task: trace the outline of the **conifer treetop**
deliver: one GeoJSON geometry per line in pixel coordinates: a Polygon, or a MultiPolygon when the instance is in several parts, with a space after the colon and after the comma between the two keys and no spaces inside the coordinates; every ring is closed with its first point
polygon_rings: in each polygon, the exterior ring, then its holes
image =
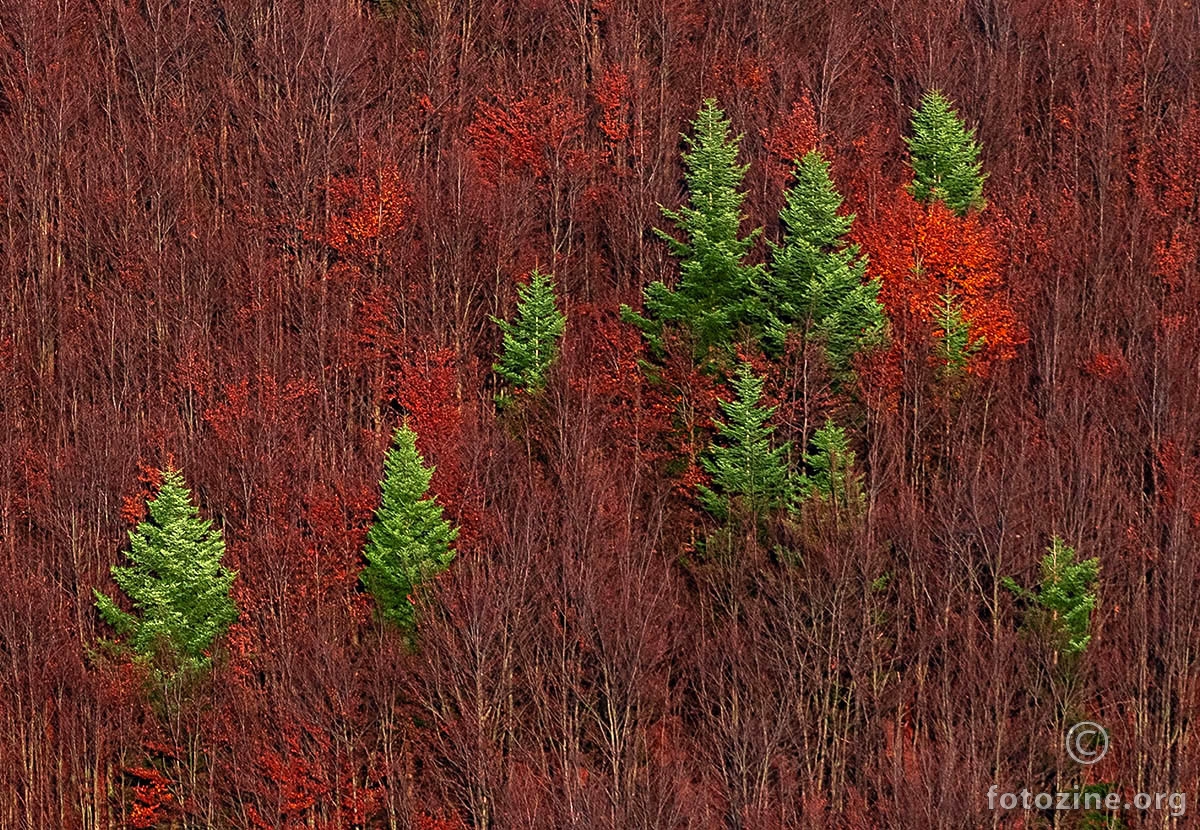
{"type": "Polygon", "coordinates": [[[980,148],[975,139],[975,130],[967,128],[949,102],[940,92],[933,90],[926,94],[918,108],[913,111],[911,136],[906,138],[914,176],[909,190],[917,200],[925,204],[940,200],[959,216],[984,207],[983,186],[987,177],[979,160],[980,148]]]}
{"type": "Polygon", "coordinates": [[[850,448],[849,439],[844,429],[828,418],[826,423],[814,433],[811,442],[814,452],[805,453],[804,459],[808,472],[804,478],[803,495],[806,500],[817,499],[839,508],[854,509],[863,507],[865,496],[862,491],[862,478],[855,470],[855,452],[850,448]]]}
{"type": "Polygon", "coordinates": [[[962,313],[961,305],[951,291],[939,296],[939,303],[934,319],[938,327],[937,332],[936,351],[943,376],[947,378],[958,377],[965,371],[972,356],[979,352],[984,344],[983,337],[971,338],[970,328],[962,313]]]}
{"type": "Polygon", "coordinates": [[[741,363],[731,381],[735,395],[731,401],[718,401],[726,420],[716,423],[718,436],[723,439],[723,445],[715,445],[701,461],[702,465],[711,476],[713,487],[701,486],[699,490],[702,505],[717,518],[726,519],[732,501],[739,498],[755,513],[762,513],[789,504],[792,492],[792,483],[787,460],[789,444],[772,449],[772,438],[775,428],[769,422],[776,408],[760,406],[764,382],[753,373],[747,364],[741,363]]]}
{"type": "Polygon", "coordinates": [[[701,350],[709,346],[728,346],[740,325],[761,326],[760,295],[763,267],[744,263],[761,227],[742,237],[744,193],[740,190],[748,165],[737,164],[741,136],[730,135],[730,123],[713,99],[706,100],[692,125],[692,133],[683,137],[685,148],[683,156],[688,202],[677,209],[662,208],[663,215],[673,222],[684,238],[680,239],[663,229],[655,229],[656,234],[667,243],[672,254],[680,260],[680,276],[675,289],[668,289],[662,281],[652,282],[645,290],[645,317],[624,311],[656,344],[663,325],[687,325],[701,350]]]}
{"type": "Polygon", "coordinates": [[[516,316],[512,322],[493,318],[503,333],[502,352],[493,370],[516,389],[526,393],[535,393],[544,388],[550,367],[558,357],[560,339],[565,332],[566,318],[556,305],[554,276],[533,268],[528,284],[517,287],[518,299],[516,316]]]}
{"type": "Polygon", "coordinates": [[[830,174],[830,165],[819,150],[813,149],[794,162],[792,182],[787,191],[785,206],[779,215],[789,234],[816,250],[831,249],[844,249],[858,253],[858,246],[845,241],[855,221],[855,213],[840,213],[844,200],[838,192],[830,174]]]}
{"type": "Polygon", "coordinates": [[[1074,657],[1085,651],[1091,640],[1091,615],[1098,602],[1097,583],[1100,571],[1100,563],[1097,557],[1079,561],[1076,551],[1055,534],[1040,564],[1040,581],[1035,590],[1024,589],[1010,577],[1004,577],[1002,583],[1017,596],[1031,602],[1036,612],[1033,616],[1034,628],[1046,638],[1056,651],[1067,657],[1074,657]]]}
{"type": "Polygon", "coordinates": [[[855,216],[840,213],[843,201],[829,174],[829,163],[815,149],[796,162],[793,184],[788,188],[780,217],[783,230],[782,244],[769,243],[772,265],[766,284],[767,305],[775,325],[772,336],[775,348],[781,348],[788,331],[794,329],[823,340],[828,364],[837,374],[849,373],[854,355],[881,339],[886,319],[878,297],[880,282],[866,279],[867,259],[848,238],[855,216]]]}

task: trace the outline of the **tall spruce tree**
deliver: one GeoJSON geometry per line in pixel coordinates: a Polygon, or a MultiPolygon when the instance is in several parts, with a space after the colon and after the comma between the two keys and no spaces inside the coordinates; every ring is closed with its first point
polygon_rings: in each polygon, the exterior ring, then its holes
{"type": "Polygon", "coordinates": [[[914,178],[909,190],[919,202],[928,203],[941,200],[952,211],[961,216],[973,209],[983,209],[985,202],[982,193],[986,177],[979,159],[980,148],[974,139],[975,131],[967,128],[947,99],[937,91],[929,91],[913,114],[911,136],[906,138],[914,178]]]}
{"type": "Polygon", "coordinates": [[[855,218],[853,214],[839,214],[843,201],[829,174],[829,165],[818,151],[811,151],[795,164],[794,179],[786,194],[786,203],[780,215],[783,231],[783,244],[769,243],[772,265],[765,290],[766,304],[779,325],[771,332],[775,347],[780,348],[789,328],[823,340],[829,366],[837,373],[849,372],[855,354],[881,337],[885,319],[878,297],[880,283],[866,278],[867,258],[847,238],[855,218]]]}
{"type": "Polygon", "coordinates": [[[763,383],[743,362],[731,380],[735,394],[734,401],[719,401],[726,420],[716,422],[717,434],[724,442],[710,448],[708,455],[701,459],[702,466],[712,477],[712,487],[699,486],[701,504],[718,519],[727,519],[734,503],[740,503],[752,513],[761,514],[788,504],[792,496],[792,483],[787,460],[790,447],[788,443],[772,449],[773,426],[768,423],[776,408],[760,406],[763,383]]]}
{"type": "Polygon", "coordinates": [[[225,550],[222,534],[213,528],[210,520],[201,519],[181,472],[168,467],[155,497],[148,502],[149,518],[129,533],[131,566],[114,566],[111,570],[115,582],[132,603],[134,612],[123,611],[108,595],[93,591],[100,615],[121,635],[129,635],[132,650],[147,657],[164,645],[186,660],[201,661],[215,640],[227,630],[239,613],[229,591],[237,574],[220,564],[225,550]]]}
{"type": "Polygon", "coordinates": [[[763,313],[760,298],[763,268],[744,262],[761,228],[742,236],[744,194],[740,189],[747,166],[736,163],[741,137],[730,137],[730,123],[712,99],[706,101],[693,124],[693,136],[683,136],[686,148],[683,157],[689,202],[677,210],[661,209],[683,234],[682,241],[664,230],[654,230],[669,245],[671,253],[680,259],[680,277],[674,290],[657,280],[645,288],[645,317],[623,307],[624,315],[644,331],[653,345],[659,345],[663,326],[685,325],[694,336],[699,353],[711,346],[728,346],[742,324],[761,329],[763,313]]]}
{"type": "Polygon", "coordinates": [[[416,433],[405,425],[395,431],[392,446],[386,454],[381,503],[367,537],[364,554],[367,564],[361,575],[363,586],[376,599],[382,618],[410,631],[415,625],[415,608],[411,600],[412,594],[435,575],[446,569],[454,558],[454,552],[450,547],[459,532],[443,518],[442,507],[427,493],[434,470],[426,465],[416,447],[416,433]]]}
{"type": "MultiPolygon", "coordinates": [[[[559,355],[559,342],[565,330],[566,318],[556,307],[554,279],[552,275],[541,273],[536,267],[531,274],[529,284],[518,287],[518,301],[516,315],[513,322],[492,318],[503,332],[502,352],[493,370],[515,389],[523,393],[536,393],[546,386],[548,370],[559,355]]],[[[507,400],[502,394],[497,400],[503,402],[507,400]]]]}

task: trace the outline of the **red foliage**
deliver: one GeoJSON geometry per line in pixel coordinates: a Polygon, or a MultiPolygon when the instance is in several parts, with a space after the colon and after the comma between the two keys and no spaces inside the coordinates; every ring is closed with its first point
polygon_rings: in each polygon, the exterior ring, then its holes
{"type": "Polygon", "coordinates": [[[962,315],[969,328],[969,343],[980,346],[968,365],[968,371],[984,376],[996,362],[1013,359],[1016,346],[1028,338],[1014,311],[1002,275],[1001,250],[981,215],[975,212],[959,218],[939,202],[924,207],[903,191],[897,193],[885,217],[857,233],[870,258],[870,274],[881,280],[880,298],[891,322],[895,348],[906,351],[922,347],[939,334],[935,323],[943,295],[950,294],[961,307],[962,315]]]}
{"type": "Polygon", "coordinates": [[[318,390],[312,380],[295,378],[280,384],[272,374],[261,374],[254,378],[244,377],[236,382],[225,384],[222,398],[204,411],[204,419],[210,426],[219,440],[231,445],[240,446],[249,452],[253,441],[261,431],[285,420],[296,424],[303,421],[303,417],[313,404],[318,390]]]}
{"type": "MultiPolygon", "coordinates": [[[[1200,199],[1200,102],[1195,4],[1033,0],[959,3],[950,15],[929,0],[806,4],[528,0],[488,3],[200,3],[20,1],[0,6],[0,599],[0,794],[0,827],[204,826],[293,828],[828,827],[839,830],[1005,822],[979,804],[989,783],[1062,780],[1060,714],[1021,606],[996,580],[1033,578],[1050,533],[1102,561],[1101,601],[1077,692],[1086,715],[1120,728],[1103,775],[1125,781],[1156,770],[1155,789],[1194,792],[1200,779],[1194,722],[1200,709],[1196,532],[1200,522],[1200,199]],[[748,223],[772,234],[790,161],[816,145],[827,154],[884,292],[894,348],[861,356],[854,390],[829,381],[809,347],[794,341],[779,359],[745,354],[765,380],[781,438],[801,444],[830,413],[851,434],[867,498],[860,522],[781,516],[764,531],[779,557],[737,557],[706,569],[684,553],[701,520],[693,499],[723,388],[676,340],[648,374],[643,339],[613,311],[674,266],[651,230],[682,197],[681,133],[705,98],[716,97],[742,141],[748,223]],[[109,656],[91,589],[104,589],[155,484],[145,467],[177,456],[203,514],[224,532],[240,615],[205,675],[172,699],[149,668],[109,656]],[[378,621],[358,578],[390,429],[409,419],[465,553],[436,581],[415,647],[378,621]],[[495,417],[488,377],[500,336],[489,317],[512,307],[512,279],[536,263],[555,272],[569,321],[562,360],[525,423],[495,417]],[[988,209],[965,219],[916,205],[896,188],[910,177],[903,138],[913,105],[930,85],[943,89],[981,137],[988,209]],[[954,292],[981,350],[967,368],[987,382],[930,387],[938,294],[954,292]]],[[[1180,822],[1153,810],[1130,825],[1180,822]]]]}
{"type": "Polygon", "coordinates": [[[1156,242],[1154,252],[1156,272],[1168,290],[1177,291],[1183,287],[1185,274],[1196,266],[1198,254],[1198,240],[1194,226],[1186,225],[1173,230],[1169,239],[1161,239],[1156,242]]]}
{"type": "Polygon", "coordinates": [[[666,443],[674,412],[672,402],[663,389],[648,383],[642,364],[646,357],[644,338],[634,329],[621,321],[616,310],[582,303],[573,309],[569,324],[565,359],[569,366],[587,366],[587,371],[571,371],[569,383],[574,390],[597,401],[608,422],[607,436],[622,455],[653,467],[670,456],[666,443]]]}
{"type": "Polygon", "coordinates": [[[481,100],[477,105],[474,119],[467,129],[481,181],[488,188],[502,188],[507,181],[525,174],[539,180],[549,169],[563,165],[568,169],[583,159],[584,155],[577,146],[585,120],[584,114],[575,101],[556,88],[545,97],[531,96],[512,100],[499,95],[495,104],[481,100]]]}
{"type": "Polygon", "coordinates": [[[1084,370],[1090,375],[1097,378],[1106,379],[1117,377],[1125,370],[1123,358],[1119,355],[1109,353],[1101,351],[1097,351],[1091,355],[1084,365],[1084,370]]]}
{"type": "Polygon", "coordinates": [[[786,116],[772,130],[763,129],[764,146],[771,156],[770,174],[777,185],[782,186],[790,176],[793,164],[817,146],[819,139],[815,114],[810,97],[806,92],[800,100],[794,103],[786,116]]]}
{"type": "Polygon", "coordinates": [[[417,814],[415,821],[417,830],[466,830],[466,825],[458,817],[448,818],[441,812],[435,814],[427,811],[423,811],[417,814]]]}
{"type": "Polygon", "coordinates": [[[154,497],[162,482],[162,469],[149,465],[142,461],[138,461],[138,487],[135,492],[125,496],[122,501],[120,514],[123,524],[133,527],[142,522],[148,514],[147,502],[154,497]]]}
{"type": "Polygon", "coordinates": [[[461,550],[471,549],[477,536],[479,519],[482,511],[481,495],[470,483],[463,465],[466,422],[458,372],[458,357],[451,348],[420,347],[410,344],[399,350],[397,370],[392,377],[391,397],[399,406],[404,417],[417,434],[417,446],[427,462],[435,467],[431,488],[451,520],[461,528],[457,546],[461,550]]]}
{"type": "Polygon", "coordinates": [[[355,262],[365,262],[377,257],[382,246],[395,240],[407,223],[410,202],[404,182],[397,167],[393,165],[383,165],[376,174],[339,177],[331,182],[328,193],[331,213],[326,234],[326,242],[342,256],[355,262]]]}
{"type": "Polygon", "coordinates": [[[617,145],[630,137],[631,129],[630,120],[630,83],[628,75],[616,67],[609,67],[597,81],[594,94],[601,107],[600,129],[611,144],[617,145]]]}
{"type": "Polygon", "coordinates": [[[729,399],[727,391],[716,377],[694,361],[692,344],[669,332],[663,337],[664,357],[651,382],[670,408],[673,430],[667,435],[664,456],[680,469],[670,477],[675,493],[689,505],[695,508],[696,488],[710,480],[700,463],[701,457],[708,448],[714,431],[714,419],[720,412],[719,399],[729,399]]]}
{"type": "Polygon", "coordinates": [[[376,423],[379,410],[387,396],[387,372],[401,341],[396,322],[396,305],[389,287],[379,282],[364,288],[361,280],[355,280],[346,287],[359,299],[347,325],[337,341],[337,366],[355,380],[376,423]]]}
{"type": "Polygon", "coordinates": [[[520,100],[511,104],[479,102],[474,120],[468,129],[482,181],[493,187],[498,186],[506,176],[528,170],[536,176],[542,174],[542,148],[535,135],[532,124],[538,103],[532,100],[520,100]]]}
{"type": "MultiPolygon", "coordinates": [[[[332,788],[318,767],[309,760],[307,751],[302,748],[299,736],[294,731],[287,734],[285,741],[286,750],[282,752],[275,749],[265,750],[258,759],[263,769],[263,780],[273,782],[278,789],[277,802],[279,815],[288,825],[304,823],[300,820],[304,813],[330,794],[332,788]]],[[[309,736],[313,739],[317,752],[327,752],[330,747],[319,732],[310,732],[309,736]]],[[[271,826],[264,822],[263,827],[271,826]]]]}
{"type": "Polygon", "coordinates": [[[133,802],[128,820],[129,826],[133,828],[152,828],[167,820],[176,807],[170,781],[167,777],[157,770],[149,767],[128,767],[123,771],[138,781],[132,788],[133,802]]]}
{"type": "Polygon", "coordinates": [[[174,375],[174,380],[177,387],[183,393],[192,393],[202,398],[210,394],[213,378],[213,367],[211,359],[198,349],[193,348],[185,352],[177,363],[174,375]]]}

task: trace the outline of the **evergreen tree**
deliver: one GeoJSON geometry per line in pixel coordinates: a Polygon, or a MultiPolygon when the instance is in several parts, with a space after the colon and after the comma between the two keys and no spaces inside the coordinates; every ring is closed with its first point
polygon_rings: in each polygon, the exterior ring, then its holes
{"type": "Polygon", "coordinates": [[[770,244],[773,262],[766,289],[767,306],[781,326],[772,333],[776,348],[782,345],[788,328],[796,328],[823,340],[829,366],[838,374],[849,371],[854,354],[881,337],[885,318],[877,297],[880,287],[878,280],[865,280],[867,261],[857,246],[846,241],[855,216],[838,214],[843,202],[830,177],[829,166],[819,152],[813,150],[795,164],[794,181],[786,195],[786,203],[780,215],[783,231],[783,245],[770,244]]]}
{"type": "Polygon", "coordinates": [[[640,327],[656,347],[663,326],[687,325],[695,338],[697,349],[702,353],[710,346],[727,346],[743,323],[760,329],[763,315],[759,299],[763,275],[762,266],[744,263],[760,228],[743,237],[740,233],[744,217],[741,208],[746,195],[739,189],[748,166],[736,163],[741,137],[730,137],[730,123],[712,99],[705,102],[693,124],[694,136],[685,136],[684,164],[689,203],[677,210],[662,210],[684,235],[683,241],[658,228],[655,232],[668,243],[672,254],[680,259],[680,276],[676,289],[669,289],[659,280],[645,288],[645,318],[623,306],[625,316],[640,327]]]}
{"type": "Polygon", "coordinates": [[[492,318],[500,327],[504,335],[501,355],[493,369],[518,391],[534,394],[544,388],[549,369],[558,356],[560,339],[565,331],[566,317],[557,309],[555,301],[555,286],[552,275],[543,274],[535,267],[527,285],[518,287],[518,300],[516,316],[512,322],[492,318]]]}
{"type": "Polygon", "coordinates": [[[386,454],[381,504],[375,514],[375,521],[368,533],[364,554],[367,563],[361,577],[364,587],[377,601],[382,617],[408,630],[415,626],[415,609],[409,597],[423,584],[448,567],[455,555],[450,545],[459,533],[443,517],[442,507],[431,497],[426,496],[434,469],[426,466],[416,447],[416,434],[405,425],[395,432],[392,446],[386,454]]]}
{"type": "Polygon", "coordinates": [[[221,531],[213,529],[211,521],[201,519],[181,473],[168,467],[155,498],[148,502],[149,518],[129,533],[131,566],[114,566],[111,572],[116,583],[135,606],[132,613],[121,610],[111,598],[94,590],[96,604],[103,619],[121,635],[128,635],[134,652],[151,656],[159,645],[168,645],[181,657],[198,661],[237,617],[238,612],[229,590],[237,574],[220,564],[225,548],[221,531]]]}
{"type": "Polygon", "coordinates": [[[962,373],[970,359],[982,346],[982,340],[971,341],[968,323],[964,318],[960,307],[950,292],[940,296],[941,305],[935,317],[935,321],[939,327],[937,349],[937,353],[942,365],[943,375],[953,377],[962,373]]]}
{"type": "Polygon", "coordinates": [[[940,200],[955,213],[961,216],[973,209],[982,209],[985,204],[982,194],[985,178],[979,158],[980,148],[974,139],[974,130],[967,128],[949,102],[938,91],[930,91],[923,99],[912,118],[912,136],[907,138],[914,178],[909,190],[917,200],[924,203],[940,200]]]}
{"type": "Polygon", "coordinates": [[[767,423],[776,411],[774,407],[760,407],[763,383],[746,364],[741,364],[732,380],[736,398],[732,401],[719,401],[727,421],[716,423],[717,432],[726,444],[713,446],[701,461],[705,470],[711,474],[713,487],[699,486],[700,500],[710,513],[722,520],[728,517],[732,503],[737,499],[753,513],[760,514],[787,504],[792,496],[792,485],[787,462],[789,444],[772,449],[771,444],[774,427],[767,423]]]}
{"type": "Polygon", "coordinates": [[[802,493],[805,498],[826,501],[839,508],[861,507],[865,497],[862,491],[861,476],[854,471],[855,454],[849,447],[849,442],[843,428],[828,420],[824,426],[815,432],[811,442],[815,452],[805,454],[805,464],[809,471],[804,480],[802,493]]]}
{"type": "Polygon", "coordinates": [[[1035,592],[1023,589],[1010,577],[1003,578],[1003,584],[1016,595],[1030,602],[1033,606],[1032,627],[1044,636],[1057,654],[1072,656],[1080,654],[1085,650],[1091,639],[1091,613],[1095,609],[1098,597],[1096,588],[1100,567],[1098,557],[1077,562],[1076,551],[1055,535],[1041,563],[1041,580],[1035,592]]]}

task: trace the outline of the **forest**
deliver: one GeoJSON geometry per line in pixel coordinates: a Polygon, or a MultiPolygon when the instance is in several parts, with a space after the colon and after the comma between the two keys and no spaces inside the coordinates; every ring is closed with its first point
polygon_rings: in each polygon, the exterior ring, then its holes
{"type": "Polygon", "coordinates": [[[1177,0],[0,0],[0,829],[479,830],[1009,830],[1191,827],[1181,801],[1061,810],[989,797],[999,791],[1200,798],[1200,504],[1200,5],[1177,0]],[[1105,745],[1070,743],[1075,724],[1102,727],[1105,745]]]}

